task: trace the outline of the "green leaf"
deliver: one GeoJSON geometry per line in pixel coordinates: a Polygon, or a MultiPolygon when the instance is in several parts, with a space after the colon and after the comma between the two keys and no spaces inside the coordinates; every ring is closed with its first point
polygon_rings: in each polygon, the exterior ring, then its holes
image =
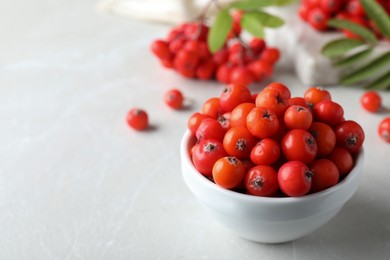
{"type": "Polygon", "coordinates": [[[234,8],[245,10],[253,10],[257,9],[274,5],[277,0],[244,0],[240,1],[234,2],[230,5],[233,9],[234,8]]]}
{"type": "Polygon", "coordinates": [[[390,37],[390,18],[386,12],[382,7],[380,4],[375,1],[371,0],[360,0],[361,3],[366,12],[366,13],[375,23],[382,34],[388,37],[390,37]]]}
{"type": "Polygon", "coordinates": [[[253,16],[253,19],[257,19],[263,26],[272,28],[276,28],[281,26],[285,23],[284,22],[281,18],[278,17],[265,12],[259,11],[253,11],[248,13],[249,16],[253,16]]]}
{"type": "Polygon", "coordinates": [[[374,33],[370,30],[360,25],[346,20],[338,19],[332,19],[327,22],[328,26],[334,27],[340,29],[345,29],[350,31],[361,37],[367,41],[373,43],[374,45],[377,41],[377,39],[374,33]]]}
{"type": "Polygon", "coordinates": [[[322,54],[328,57],[335,57],[340,56],[355,48],[364,44],[365,43],[360,40],[354,39],[340,38],[342,39],[337,39],[330,42],[325,45],[321,50],[322,54]]]}
{"type": "Polygon", "coordinates": [[[343,66],[347,66],[351,65],[368,57],[370,53],[371,53],[373,49],[371,48],[367,49],[366,49],[354,54],[347,57],[341,59],[334,63],[334,66],[338,66],[339,67],[343,66]]]}
{"type": "Polygon", "coordinates": [[[228,35],[233,25],[233,19],[229,13],[228,9],[222,9],[218,14],[216,18],[214,23],[211,28],[208,35],[208,46],[212,53],[214,53],[221,49],[225,43],[228,35]]]}
{"type": "Polygon", "coordinates": [[[390,71],[389,71],[377,79],[366,86],[367,89],[390,89],[390,71]]]}
{"type": "Polygon", "coordinates": [[[297,0],[274,0],[274,5],[281,6],[290,4],[296,1],[297,0]]]}
{"type": "Polygon", "coordinates": [[[250,12],[244,14],[241,19],[241,26],[250,33],[255,36],[259,38],[264,38],[264,31],[262,22],[260,21],[255,14],[250,12]]]}
{"type": "Polygon", "coordinates": [[[389,66],[390,62],[390,51],[381,55],[373,60],[367,64],[352,72],[342,77],[340,83],[343,84],[351,84],[359,82],[366,79],[371,76],[372,76],[386,66],[389,66]]]}

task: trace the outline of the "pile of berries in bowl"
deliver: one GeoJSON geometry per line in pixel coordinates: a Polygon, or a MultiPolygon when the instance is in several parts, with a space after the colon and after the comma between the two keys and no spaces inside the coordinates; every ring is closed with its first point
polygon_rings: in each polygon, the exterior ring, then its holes
{"type": "Polygon", "coordinates": [[[204,103],[199,113],[193,113],[188,122],[188,130],[182,139],[181,153],[183,177],[186,184],[217,220],[237,235],[250,240],[267,243],[276,243],[290,241],[306,235],[324,224],[332,218],[352,196],[358,187],[363,160],[363,152],[364,132],[360,125],[354,121],[344,119],[344,110],[339,104],[331,100],[330,93],[326,90],[314,87],[307,90],[303,97],[292,97],[288,88],[281,83],[274,82],[257,94],[251,94],[248,88],[233,84],[226,87],[219,97],[211,98],[204,103]]]}
{"type": "MultiPolygon", "coordinates": [[[[360,1],[361,0],[302,0],[299,9],[299,16],[312,27],[317,30],[322,31],[331,30],[328,25],[328,21],[333,18],[346,20],[363,26],[375,32],[379,39],[382,36],[375,23],[369,19],[360,1]]],[[[390,14],[390,2],[387,0],[371,0],[376,1],[390,14]]],[[[359,38],[358,36],[350,31],[345,29],[343,32],[347,38],[359,38]]]]}
{"type": "Polygon", "coordinates": [[[159,39],[152,42],[151,46],[151,50],[160,61],[163,66],[170,69],[173,69],[181,75],[187,78],[196,78],[202,80],[218,79],[218,81],[226,84],[231,83],[243,85],[247,86],[254,82],[258,82],[270,77],[273,72],[273,68],[280,56],[278,48],[268,47],[263,39],[253,37],[247,44],[237,36],[241,30],[238,17],[235,22],[230,36],[227,40],[224,47],[215,53],[210,52],[207,42],[209,27],[201,21],[185,23],[174,28],[170,31],[166,39],[159,39]]]}

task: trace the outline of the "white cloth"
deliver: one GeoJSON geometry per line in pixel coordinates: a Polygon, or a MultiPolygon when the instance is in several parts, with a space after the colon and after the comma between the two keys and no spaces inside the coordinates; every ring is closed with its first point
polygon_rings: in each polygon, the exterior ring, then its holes
{"type": "MultiPolygon", "coordinates": [[[[196,17],[206,4],[207,4],[208,0],[104,0],[98,4],[98,9],[107,12],[123,16],[146,21],[166,23],[171,24],[175,24],[186,21],[196,17]]],[[[212,5],[208,13],[208,14],[212,15],[215,13],[216,9],[214,5],[212,5]]],[[[222,5],[232,2],[232,0],[223,0],[218,2],[222,5]]]]}

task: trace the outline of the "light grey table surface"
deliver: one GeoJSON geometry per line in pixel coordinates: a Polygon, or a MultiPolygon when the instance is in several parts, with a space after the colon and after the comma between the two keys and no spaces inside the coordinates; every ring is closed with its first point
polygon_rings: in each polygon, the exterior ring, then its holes
{"type": "MultiPolygon", "coordinates": [[[[189,115],[198,109],[206,98],[219,95],[222,86],[216,83],[185,80],[171,71],[163,69],[149,51],[149,44],[153,39],[164,36],[169,28],[165,26],[138,22],[95,12],[96,1],[56,1],[50,0],[28,1],[1,1],[0,18],[0,260],[40,259],[266,259],[387,259],[390,254],[390,146],[380,140],[375,129],[383,114],[373,115],[366,113],[359,105],[361,90],[339,87],[330,88],[333,98],[345,107],[346,117],[360,122],[366,130],[366,158],[361,185],[355,195],[333,220],[317,231],[299,240],[278,245],[263,245],[238,238],[210,218],[184,184],[180,169],[179,146],[189,115]],[[127,110],[135,105],[148,110],[154,130],[141,133],[130,130],[124,121],[127,110]],[[179,112],[168,109],[162,101],[163,92],[173,87],[180,88],[191,101],[191,108],[179,112]]],[[[303,86],[292,73],[277,70],[273,78],[290,86],[294,95],[302,95],[307,86],[303,86]]],[[[390,107],[390,93],[383,93],[384,102],[390,107]]],[[[251,87],[255,92],[264,84],[251,87]]]]}

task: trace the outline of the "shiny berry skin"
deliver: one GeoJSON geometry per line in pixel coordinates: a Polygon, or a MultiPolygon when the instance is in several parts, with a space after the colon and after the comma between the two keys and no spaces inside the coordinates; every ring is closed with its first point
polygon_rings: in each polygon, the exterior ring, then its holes
{"type": "Polygon", "coordinates": [[[172,40],[169,44],[169,49],[172,53],[176,53],[183,48],[187,41],[186,39],[182,38],[177,38],[179,39],[172,40]]]}
{"type": "Polygon", "coordinates": [[[223,65],[224,64],[228,61],[229,57],[229,51],[225,48],[222,49],[215,53],[214,54],[212,58],[215,64],[219,66],[223,65]]]}
{"type": "Polygon", "coordinates": [[[184,44],[183,49],[193,52],[198,52],[200,47],[200,42],[196,40],[189,40],[184,44]]]}
{"type": "Polygon", "coordinates": [[[200,141],[193,150],[192,157],[192,161],[196,169],[202,174],[206,176],[211,176],[213,167],[216,161],[221,158],[227,155],[223,147],[222,143],[216,140],[209,139],[200,141]]]}
{"type": "Polygon", "coordinates": [[[290,129],[288,129],[285,125],[283,118],[280,118],[279,121],[279,126],[277,132],[271,136],[274,139],[280,141],[284,136],[290,129]]]}
{"type": "Polygon", "coordinates": [[[285,126],[289,129],[302,129],[306,130],[307,129],[311,126],[313,117],[312,118],[312,114],[310,110],[304,107],[294,105],[288,107],[284,114],[284,120],[285,126]]]}
{"type": "Polygon", "coordinates": [[[255,108],[255,104],[246,102],[248,103],[243,103],[237,106],[232,110],[230,119],[230,123],[231,127],[237,127],[241,126],[242,127],[246,127],[246,118],[250,111],[254,108],[255,108]]]}
{"type": "Polygon", "coordinates": [[[331,14],[335,13],[339,11],[343,3],[343,0],[320,0],[320,5],[321,9],[325,11],[326,13],[331,14]]]}
{"type": "Polygon", "coordinates": [[[187,127],[192,134],[195,135],[196,135],[196,132],[200,124],[203,120],[203,119],[207,118],[207,116],[199,113],[200,112],[195,112],[197,113],[193,113],[188,120],[187,125],[187,127]]]}
{"type": "Polygon", "coordinates": [[[230,123],[231,112],[226,112],[228,113],[225,113],[221,115],[217,118],[217,120],[225,131],[229,130],[231,128],[230,123]]]}
{"type": "Polygon", "coordinates": [[[280,56],[280,51],[276,48],[269,47],[271,48],[265,48],[260,57],[260,58],[262,61],[266,61],[268,63],[272,65],[276,63],[279,60],[280,56]]]}
{"type": "Polygon", "coordinates": [[[160,59],[161,64],[166,68],[170,69],[174,68],[173,59],[174,58],[170,57],[165,59],[160,59]]]}
{"type": "Polygon", "coordinates": [[[212,175],[214,180],[216,184],[226,189],[232,189],[237,187],[241,183],[245,176],[245,167],[241,161],[234,157],[223,157],[216,161],[213,167],[212,171],[212,175]]]}
{"type": "Polygon", "coordinates": [[[302,5],[304,5],[311,9],[315,7],[319,7],[320,5],[320,0],[302,0],[302,5]]]}
{"type": "Polygon", "coordinates": [[[212,60],[206,60],[198,65],[195,72],[196,77],[203,80],[208,80],[212,78],[216,68],[216,66],[212,60]]]}
{"type": "Polygon", "coordinates": [[[311,187],[313,174],[305,164],[299,161],[289,161],[284,164],[279,168],[278,175],[278,182],[279,186],[283,193],[289,196],[293,197],[297,197],[305,195],[309,192],[311,187]]]}
{"type": "Polygon", "coordinates": [[[261,53],[265,48],[266,46],[265,40],[261,39],[254,37],[249,42],[249,46],[254,53],[257,54],[261,53]]]}
{"type": "Polygon", "coordinates": [[[278,90],[274,89],[264,89],[264,90],[260,92],[257,96],[256,101],[256,106],[259,107],[263,107],[267,108],[275,113],[277,117],[278,117],[282,116],[287,108],[288,104],[287,103],[287,99],[282,96],[278,90]]]}
{"type": "Polygon", "coordinates": [[[309,132],[302,129],[293,129],[288,132],[282,139],[281,144],[281,149],[283,154],[287,160],[292,161],[300,161],[307,164],[311,163],[317,155],[317,145],[315,140],[313,136],[309,132]]]}
{"type": "Polygon", "coordinates": [[[277,192],[279,187],[277,173],[275,169],[267,165],[259,165],[250,169],[246,174],[244,182],[247,192],[252,195],[257,196],[270,197],[274,196],[277,192]]]}
{"type": "Polygon", "coordinates": [[[216,77],[218,81],[225,84],[229,84],[230,82],[230,74],[232,69],[233,68],[229,65],[224,64],[220,66],[217,69],[216,73],[216,77]]]}
{"type": "Polygon", "coordinates": [[[283,84],[279,82],[273,82],[266,86],[264,89],[273,89],[278,91],[280,95],[283,99],[290,99],[291,97],[291,93],[288,87],[283,84]]]}
{"type": "Polygon", "coordinates": [[[233,68],[230,75],[230,82],[234,84],[238,84],[243,86],[247,86],[254,82],[255,78],[251,71],[245,67],[235,67],[237,68],[233,68]]]}
{"type": "Polygon", "coordinates": [[[183,102],[184,98],[180,90],[176,89],[172,89],[168,91],[167,91],[164,96],[164,100],[167,105],[173,109],[178,110],[176,109],[181,109],[183,106],[183,102]]]}
{"type": "Polygon", "coordinates": [[[273,139],[269,138],[265,138],[261,140],[252,148],[252,150],[250,154],[251,161],[258,165],[270,165],[274,163],[279,159],[280,155],[280,148],[278,142],[273,139]]]}
{"type": "Polygon", "coordinates": [[[249,89],[246,87],[242,85],[234,84],[230,84],[224,88],[220,96],[220,105],[223,111],[227,112],[231,112],[235,107],[242,103],[251,102],[252,100],[251,94],[249,89]]]}
{"type": "Polygon", "coordinates": [[[340,123],[344,120],[344,111],[342,107],[337,103],[330,100],[327,100],[323,101],[319,102],[321,103],[316,104],[313,110],[313,114],[316,121],[320,121],[324,123],[328,124],[332,126],[336,125],[340,123]]]}
{"type": "Polygon", "coordinates": [[[350,120],[347,120],[337,125],[334,130],[336,135],[336,140],[337,146],[340,146],[346,149],[351,153],[358,152],[361,148],[363,144],[365,137],[364,131],[360,125],[354,121],[350,120]]]}
{"type": "Polygon", "coordinates": [[[261,80],[269,78],[272,74],[273,72],[273,68],[268,62],[260,60],[258,60],[248,64],[247,67],[252,73],[254,77],[255,81],[261,81],[261,80]]]}
{"type": "Polygon", "coordinates": [[[341,147],[335,147],[332,151],[327,157],[327,159],[331,160],[336,166],[338,168],[340,177],[341,176],[345,176],[346,175],[352,170],[354,162],[351,153],[345,149],[341,147]]]}
{"type": "Polygon", "coordinates": [[[233,127],[227,131],[223,139],[223,145],[226,152],[231,156],[233,156],[239,159],[245,158],[249,156],[254,145],[256,144],[257,140],[249,131],[246,127],[233,127]]]}
{"type": "Polygon", "coordinates": [[[306,108],[311,109],[304,98],[302,97],[293,97],[288,99],[288,106],[296,105],[301,106],[306,108]]]}
{"type": "Polygon", "coordinates": [[[200,42],[198,48],[199,55],[201,59],[206,60],[204,59],[208,59],[212,60],[211,53],[206,42],[200,42]]]}
{"type": "Polygon", "coordinates": [[[308,130],[312,135],[315,138],[317,146],[317,157],[322,157],[328,155],[335,148],[336,142],[336,136],[332,128],[328,125],[324,123],[318,122],[313,122],[309,129],[308,130]]]}
{"type": "Polygon", "coordinates": [[[204,41],[207,39],[208,30],[209,30],[207,26],[205,24],[196,22],[197,23],[188,23],[184,28],[184,33],[187,38],[195,40],[204,41]]]}
{"type": "Polygon", "coordinates": [[[279,125],[279,121],[275,113],[270,110],[263,107],[256,107],[251,110],[247,116],[246,120],[246,124],[248,129],[254,137],[263,138],[270,137],[275,134],[278,130],[279,125]]]}
{"type": "Polygon", "coordinates": [[[347,4],[346,9],[348,13],[354,16],[361,17],[362,17],[366,14],[365,13],[364,9],[359,0],[350,0],[347,4]]]}
{"type": "Polygon", "coordinates": [[[335,18],[337,19],[346,20],[350,19],[351,15],[347,13],[347,12],[343,10],[343,11],[340,12],[336,14],[335,18]]]}
{"type": "Polygon", "coordinates": [[[313,8],[313,9],[309,11],[307,18],[308,21],[311,26],[317,30],[322,31],[326,30],[327,28],[327,23],[329,19],[329,15],[320,8],[313,8]]]}
{"type": "Polygon", "coordinates": [[[233,44],[229,45],[228,49],[229,53],[229,54],[238,53],[236,52],[241,52],[244,48],[239,42],[234,42],[233,44]]]}
{"type": "Polygon", "coordinates": [[[329,92],[321,87],[310,87],[310,88],[306,90],[304,94],[304,98],[309,106],[311,107],[315,107],[314,106],[322,101],[327,100],[331,100],[331,96],[329,92]]]}
{"type": "Polygon", "coordinates": [[[156,40],[152,42],[151,46],[151,50],[157,57],[161,59],[165,59],[170,57],[171,53],[169,49],[169,45],[166,41],[162,40],[156,40]]]}
{"type": "Polygon", "coordinates": [[[220,141],[222,141],[225,133],[225,131],[217,120],[212,118],[207,118],[203,119],[198,128],[196,132],[196,136],[198,140],[208,139],[212,139],[220,141]]]}
{"type": "Polygon", "coordinates": [[[201,110],[201,114],[205,115],[212,118],[217,119],[222,113],[223,115],[223,111],[220,105],[220,99],[218,98],[211,98],[207,100],[206,100],[204,104],[202,105],[201,110]]]}
{"type": "Polygon", "coordinates": [[[390,143],[390,117],[386,117],[388,118],[383,119],[380,123],[378,127],[378,133],[379,135],[385,142],[390,143]]]}
{"type": "Polygon", "coordinates": [[[200,60],[199,55],[195,52],[183,49],[179,51],[175,57],[174,64],[175,68],[180,72],[179,70],[185,70],[194,71],[200,60]]]}
{"type": "Polygon", "coordinates": [[[178,64],[176,58],[174,61],[174,67],[180,75],[186,78],[194,78],[195,76],[195,72],[194,68],[190,68],[185,66],[177,65],[178,64]]]}
{"type": "Polygon", "coordinates": [[[139,131],[144,130],[148,127],[148,117],[147,113],[143,110],[138,108],[134,108],[130,109],[127,115],[126,122],[127,120],[128,125],[134,129],[139,131]]]}
{"type": "Polygon", "coordinates": [[[303,4],[302,3],[299,7],[298,12],[298,14],[302,20],[306,21],[308,20],[308,16],[310,9],[310,8],[303,4]]]}
{"type": "Polygon", "coordinates": [[[313,173],[312,180],[311,191],[312,193],[321,191],[332,186],[333,186],[338,183],[339,179],[339,172],[337,167],[331,160],[325,159],[320,159],[313,161],[309,166],[310,171],[313,173]]]}
{"type": "Polygon", "coordinates": [[[360,101],[361,104],[363,108],[369,112],[370,112],[374,113],[379,111],[381,107],[382,103],[382,101],[380,95],[375,91],[367,91],[361,96],[360,101]]]}

